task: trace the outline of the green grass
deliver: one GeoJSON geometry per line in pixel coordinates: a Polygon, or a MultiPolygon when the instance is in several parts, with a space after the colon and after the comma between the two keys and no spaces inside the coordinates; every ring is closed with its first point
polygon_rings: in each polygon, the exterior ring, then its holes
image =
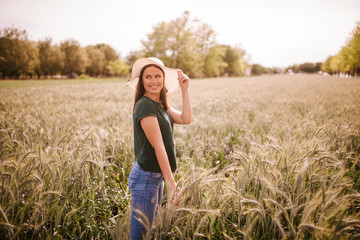
{"type": "MultiPolygon", "coordinates": [[[[154,223],[150,228],[147,239],[355,239],[360,237],[360,183],[359,179],[360,165],[360,78],[345,79],[312,75],[279,76],[241,78],[196,79],[190,82],[193,110],[193,124],[175,127],[176,150],[179,168],[176,174],[177,181],[182,188],[184,201],[178,207],[169,204],[166,195],[154,223]]],[[[102,80],[39,81],[26,81],[23,85],[16,81],[0,81],[0,239],[128,239],[128,227],[130,196],[127,187],[127,177],[134,161],[132,127],[133,92],[126,87],[124,79],[102,80]]],[[[177,108],[181,107],[180,90],[169,97],[170,105],[177,108]]]]}

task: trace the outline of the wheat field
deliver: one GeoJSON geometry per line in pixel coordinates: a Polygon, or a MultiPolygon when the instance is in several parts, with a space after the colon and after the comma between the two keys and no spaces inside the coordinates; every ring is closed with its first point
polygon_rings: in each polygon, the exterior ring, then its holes
{"type": "MultiPolygon", "coordinates": [[[[176,179],[182,190],[183,200],[179,206],[172,205],[165,197],[152,226],[143,221],[148,230],[147,239],[360,239],[360,78],[345,79],[312,75],[278,75],[243,78],[196,79],[190,82],[193,111],[193,123],[185,126],[176,125],[174,132],[178,165],[176,179]]],[[[0,239],[128,239],[128,222],[130,215],[130,197],[127,185],[127,179],[134,160],[132,122],[133,92],[125,86],[124,80],[115,79],[101,80],[74,81],[0,81],[0,239]]],[[[181,108],[180,89],[169,97],[170,106],[181,108]]]]}

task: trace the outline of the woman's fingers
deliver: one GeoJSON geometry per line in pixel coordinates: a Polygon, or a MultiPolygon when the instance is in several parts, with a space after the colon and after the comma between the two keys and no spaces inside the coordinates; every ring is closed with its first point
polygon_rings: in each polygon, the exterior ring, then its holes
{"type": "Polygon", "coordinates": [[[181,190],[178,186],[175,191],[173,190],[171,194],[171,203],[174,204],[174,203],[178,206],[179,206],[183,199],[182,192],[181,194],[181,190]]]}
{"type": "Polygon", "coordinates": [[[184,74],[182,70],[178,69],[177,68],[178,76],[178,80],[181,81],[186,79],[190,79],[189,78],[186,74],[184,74]]]}
{"type": "Polygon", "coordinates": [[[182,90],[186,90],[188,88],[190,80],[188,76],[186,74],[185,75],[181,69],[177,69],[178,77],[178,81],[180,86],[182,90]]]}
{"type": "Polygon", "coordinates": [[[182,74],[182,76],[180,78],[183,80],[188,80],[189,78],[186,74],[182,74]]]}
{"type": "Polygon", "coordinates": [[[186,88],[188,85],[189,81],[189,77],[185,74],[181,71],[183,70],[177,69],[178,73],[178,79],[179,83],[182,88],[186,88]]]}

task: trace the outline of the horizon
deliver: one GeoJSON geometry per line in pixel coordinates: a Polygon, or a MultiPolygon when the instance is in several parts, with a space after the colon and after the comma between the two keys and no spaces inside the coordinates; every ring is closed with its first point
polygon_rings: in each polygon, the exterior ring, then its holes
{"type": "Polygon", "coordinates": [[[105,43],[114,48],[122,58],[126,57],[130,52],[141,48],[141,40],[145,40],[148,34],[152,31],[153,27],[162,22],[169,22],[181,16],[184,11],[190,11],[190,18],[197,18],[203,23],[209,24],[217,34],[217,43],[233,46],[238,45],[250,56],[250,64],[259,64],[265,67],[277,67],[284,68],[295,64],[324,62],[328,56],[336,54],[346,42],[360,17],[360,1],[350,0],[341,1],[335,0],[323,0],[313,3],[309,0],[300,2],[279,0],[271,2],[261,0],[255,1],[241,1],[225,0],[221,2],[200,0],[195,2],[185,0],[181,3],[174,1],[157,0],[152,2],[141,1],[131,2],[107,0],[98,5],[99,1],[82,1],[72,2],[68,0],[60,2],[50,2],[43,0],[26,1],[22,0],[0,0],[0,28],[13,27],[26,31],[30,40],[37,41],[50,37],[55,45],[68,39],[75,39],[83,46],[105,43]]]}

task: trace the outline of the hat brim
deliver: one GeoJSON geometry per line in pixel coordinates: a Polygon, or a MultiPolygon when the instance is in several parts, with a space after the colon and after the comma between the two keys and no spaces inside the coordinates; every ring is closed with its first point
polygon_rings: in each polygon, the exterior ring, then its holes
{"type": "Polygon", "coordinates": [[[178,77],[178,73],[176,69],[166,67],[159,64],[159,63],[147,58],[141,58],[137,60],[136,60],[133,66],[131,79],[127,81],[126,85],[135,91],[139,80],[140,74],[141,71],[143,67],[150,64],[154,64],[157,65],[163,69],[165,76],[165,87],[167,91],[167,94],[173,93],[178,87],[179,86],[178,77]]]}

